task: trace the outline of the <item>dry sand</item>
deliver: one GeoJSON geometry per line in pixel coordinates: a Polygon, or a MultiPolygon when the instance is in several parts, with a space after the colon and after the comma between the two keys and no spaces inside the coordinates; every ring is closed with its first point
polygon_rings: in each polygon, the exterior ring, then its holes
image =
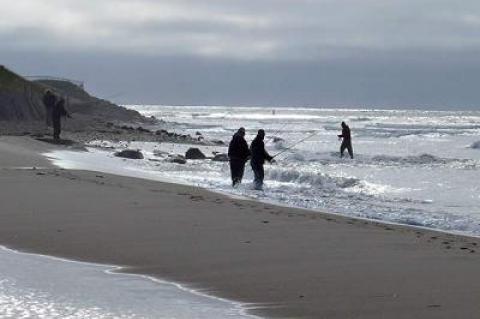
{"type": "Polygon", "coordinates": [[[258,303],[260,314],[274,318],[473,318],[480,318],[480,240],[407,227],[395,226],[249,201],[238,200],[196,188],[83,171],[69,171],[55,168],[37,153],[52,146],[24,137],[0,137],[0,244],[22,250],[80,260],[128,266],[128,271],[151,275],[184,283],[216,295],[244,302],[258,303]],[[44,167],[26,170],[25,166],[44,167]]]}

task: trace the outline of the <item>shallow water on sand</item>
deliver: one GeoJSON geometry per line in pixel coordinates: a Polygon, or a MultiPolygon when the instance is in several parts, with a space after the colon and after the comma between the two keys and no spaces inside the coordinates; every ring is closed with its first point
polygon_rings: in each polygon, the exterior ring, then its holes
{"type": "MultiPolygon", "coordinates": [[[[92,142],[92,146],[113,146],[116,150],[128,147],[141,149],[146,157],[144,161],[114,159],[113,152],[92,148],[90,153],[59,152],[48,155],[56,159],[56,163],[67,168],[91,169],[126,175],[177,182],[250,198],[353,216],[426,227],[470,235],[480,236],[480,111],[460,112],[355,110],[331,109],[239,107],[216,107],[128,106],[148,116],[152,115],[165,121],[167,125],[178,133],[196,135],[198,130],[206,139],[223,140],[227,145],[233,133],[241,126],[247,127],[247,141],[251,141],[259,127],[267,130],[266,145],[271,154],[282,152],[277,158],[277,165],[266,165],[265,192],[252,191],[252,173],[247,164],[244,184],[238,189],[231,189],[228,163],[206,161],[190,161],[185,165],[168,163],[166,153],[184,153],[188,146],[165,143],[109,143],[105,141],[92,142]],[[345,121],[351,126],[355,159],[339,159],[339,142],[336,135],[340,133],[340,121],[345,121]],[[289,147],[308,136],[307,140],[285,151],[289,147]]],[[[226,152],[226,146],[200,147],[209,157],[214,152],[226,152]]]]}
{"type": "Polygon", "coordinates": [[[10,318],[15,319],[26,318],[99,319],[137,319],[182,319],[186,318],[213,319],[222,319],[229,318],[236,319],[259,318],[244,314],[244,308],[241,304],[200,294],[178,285],[137,275],[131,275],[111,272],[117,267],[67,261],[50,257],[16,252],[0,247],[0,318],[10,318]]]}

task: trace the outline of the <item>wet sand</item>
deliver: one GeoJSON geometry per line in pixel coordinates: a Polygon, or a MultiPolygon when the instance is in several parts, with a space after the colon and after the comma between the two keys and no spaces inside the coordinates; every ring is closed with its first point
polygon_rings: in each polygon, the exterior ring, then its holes
{"type": "Polygon", "coordinates": [[[127,271],[155,276],[176,281],[215,295],[258,305],[257,313],[274,318],[476,318],[480,315],[480,279],[478,273],[480,265],[480,240],[408,227],[388,225],[315,212],[235,199],[196,188],[84,171],[63,170],[54,167],[39,154],[53,146],[25,137],[0,137],[0,244],[17,249],[79,260],[128,266],[127,271]]]}

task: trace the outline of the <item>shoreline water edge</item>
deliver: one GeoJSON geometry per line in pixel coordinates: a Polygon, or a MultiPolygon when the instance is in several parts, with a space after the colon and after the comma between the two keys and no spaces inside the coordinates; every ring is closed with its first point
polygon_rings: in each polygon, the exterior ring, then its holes
{"type": "Polygon", "coordinates": [[[129,273],[127,269],[120,266],[90,263],[35,253],[21,252],[0,245],[0,269],[2,274],[0,300],[0,318],[14,318],[23,317],[88,319],[113,318],[131,319],[142,318],[204,318],[261,319],[258,316],[247,314],[248,309],[254,309],[255,305],[244,304],[210,295],[180,284],[159,279],[151,276],[129,273]]]}

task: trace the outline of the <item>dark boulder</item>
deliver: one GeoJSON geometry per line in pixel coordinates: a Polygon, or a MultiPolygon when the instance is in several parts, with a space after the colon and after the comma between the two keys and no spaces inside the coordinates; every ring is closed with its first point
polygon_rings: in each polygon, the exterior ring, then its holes
{"type": "Polygon", "coordinates": [[[114,155],[118,157],[126,158],[131,159],[144,159],[144,157],[140,150],[135,150],[127,149],[115,153],[114,155]]]}
{"type": "Polygon", "coordinates": [[[197,148],[192,148],[188,149],[185,155],[185,158],[188,159],[204,159],[207,157],[197,148]]]}
{"type": "Polygon", "coordinates": [[[212,160],[214,161],[225,162],[229,161],[228,155],[223,153],[219,153],[221,154],[216,154],[213,158],[212,160]]]}

